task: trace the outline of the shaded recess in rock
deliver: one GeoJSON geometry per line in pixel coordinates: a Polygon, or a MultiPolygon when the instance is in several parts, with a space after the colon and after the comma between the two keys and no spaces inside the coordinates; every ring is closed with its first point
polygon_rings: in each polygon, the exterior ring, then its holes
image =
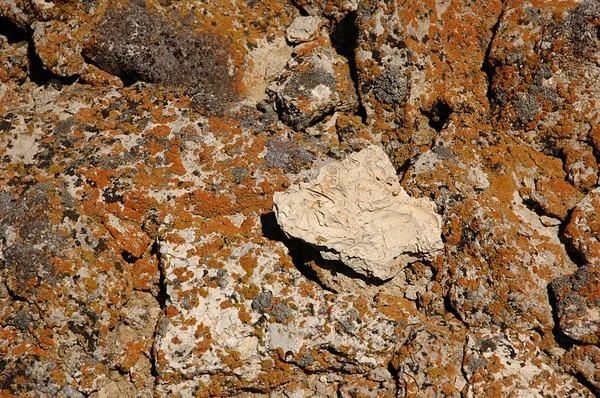
{"type": "Polygon", "coordinates": [[[495,94],[492,91],[492,85],[494,73],[494,66],[491,61],[490,57],[498,29],[504,13],[504,9],[499,15],[495,23],[491,29],[491,37],[485,52],[485,54],[481,69],[485,73],[487,77],[488,87],[487,92],[487,96],[490,106],[494,104],[492,100],[495,94]]]}
{"type": "Polygon", "coordinates": [[[95,32],[95,38],[84,51],[86,58],[103,70],[120,77],[126,85],[132,84],[139,80],[185,88],[200,105],[216,105],[237,99],[237,93],[235,88],[236,74],[229,71],[228,58],[230,45],[225,38],[208,33],[196,33],[188,29],[175,26],[168,21],[135,2],[122,7],[116,6],[109,9],[95,32]]]}
{"type": "Polygon", "coordinates": [[[309,279],[317,283],[326,290],[332,290],[330,286],[325,286],[319,277],[315,269],[306,264],[313,263],[316,267],[327,271],[333,275],[340,274],[352,279],[360,279],[372,286],[381,286],[389,281],[375,278],[371,278],[358,273],[346,265],[341,261],[329,260],[323,259],[318,250],[300,239],[287,237],[279,225],[274,212],[262,215],[261,219],[263,236],[269,239],[282,242],[288,249],[294,265],[301,273],[309,279]]]}
{"type": "Polygon", "coordinates": [[[428,122],[429,126],[433,128],[438,133],[441,131],[453,112],[452,108],[446,103],[442,101],[438,100],[433,105],[430,110],[422,110],[422,114],[428,118],[428,122]]]}
{"type": "Polygon", "coordinates": [[[5,17],[0,17],[0,35],[7,37],[8,42],[12,44],[28,40],[29,38],[27,32],[22,29],[15,24],[9,19],[5,17]]]}
{"type": "MultiPolygon", "coordinates": [[[[159,248],[159,244],[156,240],[152,245],[150,253],[152,256],[156,256],[159,273],[159,281],[158,292],[155,298],[157,301],[161,310],[164,311],[167,306],[167,301],[169,297],[167,290],[167,286],[164,267],[161,258],[161,254],[159,248]]],[[[152,347],[150,350],[150,357],[151,367],[150,372],[153,377],[159,377],[160,373],[157,367],[158,361],[156,343],[158,339],[160,331],[160,323],[155,328],[152,338],[152,347]]]]}
{"type": "Polygon", "coordinates": [[[558,299],[555,293],[556,284],[558,283],[554,280],[548,284],[547,288],[547,292],[550,304],[552,308],[552,316],[554,325],[552,329],[552,334],[556,343],[564,350],[568,350],[575,345],[576,341],[562,332],[560,328],[560,321],[558,311],[558,299]]]}
{"type": "Polygon", "coordinates": [[[32,37],[32,32],[29,30],[23,30],[8,18],[0,16],[0,35],[5,36],[9,43],[27,42],[27,56],[29,60],[29,76],[30,80],[40,86],[51,84],[59,89],[64,85],[69,85],[75,83],[79,77],[78,75],[64,77],[55,74],[45,68],[42,61],[36,52],[32,37]]]}
{"type": "Polygon", "coordinates": [[[361,117],[363,124],[366,120],[366,112],[360,100],[360,96],[357,67],[356,66],[355,51],[358,44],[358,36],[359,32],[356,24],[357,15],[356,11],[351,11],[341,20],[333,25],[330,35],[331,42],[338,55],[345,57],[347,59],[350,71],[350,76],[354,84],[356,94],[359,99],[357,110],[357,114],[361,117]]]}

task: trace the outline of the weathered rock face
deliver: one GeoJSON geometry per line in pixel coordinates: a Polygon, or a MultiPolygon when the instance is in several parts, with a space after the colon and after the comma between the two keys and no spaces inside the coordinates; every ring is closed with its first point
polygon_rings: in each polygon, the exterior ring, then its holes
{"type": "Polygon", "coordinates": [[[235,89],[239,72],[229,66],[233,63],[231,47],[226,38],[210,33],[198,33],[184,27],[176,27],[150,10],[143,4],[134,2],[123,6],[110,7],[97,28],[85,54],[100,68],[129,82],[140,80],[148,82],[163,83],[178,87],[185,87],[194,95],[201,97],[200,102],[234,100],[238,94],[235,89]]]}
{"type": "Polygon", "coordinates": [[[365,1],[360,3],[357,13],[358,41],[356,51],[356,59],[360,93],[368,124],[380,135],[393,156],[394,162],[399,166],[431,144],[434,137],[444,126],[449,117],[455,112],[473,114],[483,118],[488,109],[487,93],[487,76],[481,68],[485,61],[486,50],[492,38],[492,29],[502,10],[501,1],[491,1],[479,4],[460,1],[452,1],[432,3],[425,1],[379,2],[365,1]]]}
{"type": "Polygon", "coordinates": [[[600,232],[598,172],[600,163],[598,2],[590,0],[433,1],[225,0],[38,1],[0,1],[0,384],[3,395],[25,397],[307,397],[408,396],[592,396],[600,394],[599,287],[600,232]],[[273,212],[274,197],[283,229],[313,245],[285,236],[273,212]],[[304,202],[312,207],[288,206],[282,219],[282,204],[304,202]],[[342,225],[359,225],[349,235],[342,225]]]}
{"type": "Polygon", "coordinates": [[[310,126],[314,125],[329,115],[337,111],[351,111],[357,107],[357,100],[355,88],[350,78],[350,72],[346,59],[338,55],[331,49],[326,50],[318,49],[313,51],[307,56],[292,59],[273,85],[269,87],[267,91],[283,121],[297,130],[303,130],[310,126]]]}
{"type": "Polygon", "coordinates": [[[341,261],[358,273],[370,278],[385,279],[393,278],[407,263],[422,259],[431,259],[443,249],[441,238],[441,217],[435,213],[433,203],[426,198],[410,198],[399,184],[393,167],[383,150],[375,145],[350,155],[342,161],[323,166],[314,180],[290,187],[285,193],[274,193],[274,207],[278,223],[286,234],[301,239],[319,248],[324,259],[341,261]]]}
{"type": "Polygon", "coordinates": [[[564,334],[573,339],[586,343],[598,343],[600,336],[600,271],[597,266],[587,265],[578,269],[572,276],[556,278],[551,284],[551,289],[557,301],[557,313],[559,322],[558,326],[564,334]]]}

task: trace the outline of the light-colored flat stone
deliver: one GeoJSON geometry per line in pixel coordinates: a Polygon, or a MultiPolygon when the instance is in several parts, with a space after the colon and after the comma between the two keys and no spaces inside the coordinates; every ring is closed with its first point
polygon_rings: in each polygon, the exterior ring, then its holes
{"type": "Polygon", "coordinates": [[[320,29],[325,24],[325,19],[317,16],[299,16],[293,20],[291,24],[286,31],[286,36],[289,42],[294,43],[304,43],[315,39],[318,34],[320,29]]]}
{"type": "Polygon", "coordinates": [[[434,203],[426,198],[411,198],[399,184],[395,171],[386,154],[378,146],[371,146],[361,151],[350,155],[344,161],[331,163],[321,168],[318,175],[314,181],[291,186],[288,190],[274,194],[274,207],[279,225],[288,236],[299,238],[318,248],[325,259],[340,260],[360,274],[384,280],[391,278],[406,265],[419,259],[431,259],[443,249],[441,237],[441,218],[434,210],[434,203]]]}

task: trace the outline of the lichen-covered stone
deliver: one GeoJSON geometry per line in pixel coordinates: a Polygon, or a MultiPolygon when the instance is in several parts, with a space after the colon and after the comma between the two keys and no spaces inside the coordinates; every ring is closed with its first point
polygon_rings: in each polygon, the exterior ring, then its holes
{"type": "Polygon", "coordinates": [[[237,94],[235,87],[237,72],[229,68],[229,45],[226,38],[207,33],[196,33],[190,30],[177,28],[145,6],[133,2],[125,6],[111,7],[96,30],[94,39],[87,48],[87,55],[104,70],[116,75],[129,82],[138,80],[168,84],[189,89],[191,93],[202,97],[202,102],[211,100],[215,101],[232,100],[237,94]]]}
{"type": "Polygon", "coordinates": [[[235,396],[243,398],[394,396],[591,396],[600,392],[597,308],[598,229],[598,167],[600,160],[598,2],[591,0],[548,0],[464,1],[216,0],[38,1],[0,0],[0,383],[3,395],[25,397],[90,397],[235,396]],[[441,218],[443,249],[436,257],[410,263],[388,280],[367,277],[337,261],[324,260],[315,248],[285,236],[272,212],[274,194],[306,180],[325,161],[344,159],[372,144],[383,147],[395,166],[394,179],[413,197],[432,199],[441,218]],[[315,80],[334,93],[325,102],[305,101],[315,80]],[[284,102],[302,106],[293,114],[265,92],[267,85],[283,88],[284,102]],[[294,21],[318,21],[319,28],[288,30],[294,21]]]}
{"type": "Polygon", "coordinates": [[[83,44],[71,35],[72,28],[65,23],[60,21],[49,21],[47,22],[36,22],[32,24],[33,33],[32,37],[36,52],[39,56],[45,68],[59,76],[70,76],[83,74],[85,69],[85,63],[81,53],[83,44]]]}
{"type": "Polygon", "coordinates": [[[487,396],[504,396],[510,394],[517,396],[527,396],[542,391],[546,394],[553,396],[592,397],[592,393],[581,385],[576,378],[565,373],[555,371],[547,357],[541,352],[542,338],[537,332],[523,332],[519,333],[503,332],[497,329],[471,331],[465,346],[465,355],[462,363],[464,374],[469,382],[463,391],[464,396],[470,397],[487,396]]]}
{"type": "Polygon", "coordinates": [[[455,397],[460,396],[467,384],[461,365],[465,354],[464,352],[465,330],[459,323],[453,322],[447,323],[441,322],[435,325],[422,325],[416,326],[410,330],[409,339],[404,347],[397,351],[390,364],[393,369],[397,372],[397,376],[401,390],[406,396],[446,396],[455,397]],[[428,353],[426,355],[413,355],[414,352],[428,353]]]}
{"type": "Polygon", "coordinates": [[[284,193],[275,193],[274,206],[278,222],[286,234],[301,239],[318,248],[325,259],[341,261],[361,275],[385,280],[393,277],[408,263],[420,258],[431,259],[443,249],[441,238],[441,219],[427,198],[410,198],[398,184],[394,169],[386,155],[380,147],[372,146],[348,156],[345,160],[321,167],[317,177],[312,181],[292,186],[284,193]]]}
{"type": "Polygon", "coordinates": [[[554,279],[550,286],[556,300],[558,323],[560,331],[573,339],[586,343],[597,344],[600,339],[600,270],[597,265],[588,264],[579,268],[573,275],[561,277],[554,279]]]}
{"type": "Polygon", "coordinates": [[[268,93],[275,105],[282,120],[296,130],[303,130],[319,122],[328,115],[338,111],[351,111],[356,108],[358,102],[354,85],[351,79],[349,67],[346,59],[338,55],[331,49],[318,48],[306,56],[301,56],[291,60],[273,85],[268,88],[268,93]]]}
{"type": "MultiPolygon", "coordinates": [[[[543,152],[556,156],[574,151],[580,151],[581,143],[588,141],[588,136],[599,121],[595,94],[598,90],[598,77],[600,70],[597,60],[600,53],[597,40],[593,39],[600,16],[600,8],[596,1],[549,2],[542,7],[528,1],[514,1],[506,5],[498,26],[498,30],[490,50],[489,65],[491,74],[490,87],[491,103],[497,126],[521,138],[543,152]]],[[[577,160],[569,158],[567,170],[570,180],[580,185],[582,167],[594,170],[596,162],[584,157],[577,160]],[[582,164],[573,168],[574,161],[582,164]]]]}
{"type": "Polygon", "coordinates": [[[586,261],[596,265],[600,265],[600,219],[598,216],[600,209],[600,188],[596,188],[580,201],[574,209],[571,215],[570,220],[565,230],[565,237],[568,241],[572,249],[576,251],[586,261]]]}
{"type": "MultiPolygon", "coordinates": [[[[477,124],[460,128],[452,124],[443,130],[434,148],[418,157],[405,175],[404,180],[408,192],[414,195],[426,195],[433,197],[443,217],[445,246],[444,266],[440,268],[448,276],[449,301],[464,321],[471,325],[509,324],[516,329],[528,329],[537,324],[551,329],[553,325],[552,309],[547,292],[547,286],[554,278],[576,270],[576,266],[570,258],[559,237],[559,227],[543,225],[540,216],[546,216],[522,196],[531,195],[532,190],[545,188],[534,184],[534,180],[550,180],[560,186],[564,179],[564,172],[559,161],[538,153],[516,141],[499,137],[488,127],[477,124]],[[485,145],[478,145],[482,137],[488,137],[485,145]],[[491,222],[502,218],[502,223],[491,222]]],[[[563,200],[570,203],[573,188],[568,185],[564,191],[545,189],[544,194],[563,215],[567,214],[567,207],[560,205],[563,200]]]]}
{"type": "Polygon", "coordinates": [[[21,83],[27,78],[29,69],[29,60],[27,55],[28,47],[27,42],[23,41],[16,43],[9,43],[5,37],[0,36],[0,82],[7,82],[12,81],[17,83],[21,83]]]}
{"type": "Polygon", "coordinates": [[[359,3],[356,15],[357,40],[356,59],[360,98],[366,114],[366,123],[372,127],[374,136],[380,136],[393,156],[393,161],[399,167],[430,144],[437,131],[441,129],[453,112],[477,114],[484,118],[487,111],[487,77],[482,68],[486,54],[486,49],[492,38],[494,26],[503,6],[499,0],[480,4],[458,1],[432,3],[427,1],[399,2],[365,2],[359,3]]]}
{"type": "Polygon", "coordinates": [[[564,355],[563,364],[567,371],[573,374],[583,378],[595,388],[596,396],[600,389],[600,379],[599,375],[600,367],[600,348],[596,345],[575,345],[564,355]]]}
{"type": "Polygon", "coordinates": [[[293,0],[293,2],[305,12],[312,16],[323,16],[338,21],[344,18],[349,13],[357,10],[359,4],[359,0],[337,0],[333,1],[329,0],[293,0]]]}

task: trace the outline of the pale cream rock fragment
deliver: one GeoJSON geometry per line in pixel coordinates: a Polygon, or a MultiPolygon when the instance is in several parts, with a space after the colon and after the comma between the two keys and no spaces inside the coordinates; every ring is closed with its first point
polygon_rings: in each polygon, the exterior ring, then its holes
{"type": "Polygon", "coordinates": [[[291,43],[304,43],[315,39],[319,33],[320,29],[324,25],[325,21],[323,18],[315,16],[299,16],[293,20],[291,24],[286,31],[286,38],[291,43]]]}
{"type": "Polygon", "coordinates": [[[279,225],[288,236],[299,238],[319,249],[324,259],[331,260],[340,260],[355,271],[365,276],[384,280],[392,278],[406,265],[419,259],[431,259],[442,251],[444,246],[441,237],[442,218],[434,211],[434,203],[426,198],[411,198],[400,185],[393,166],[382,149],[377,146],[371,146],[361,151],[350,155],[346,159],[323,166],[314,180],[291,186],[287,191],[274,194],[274,208],[279,225]]]}

